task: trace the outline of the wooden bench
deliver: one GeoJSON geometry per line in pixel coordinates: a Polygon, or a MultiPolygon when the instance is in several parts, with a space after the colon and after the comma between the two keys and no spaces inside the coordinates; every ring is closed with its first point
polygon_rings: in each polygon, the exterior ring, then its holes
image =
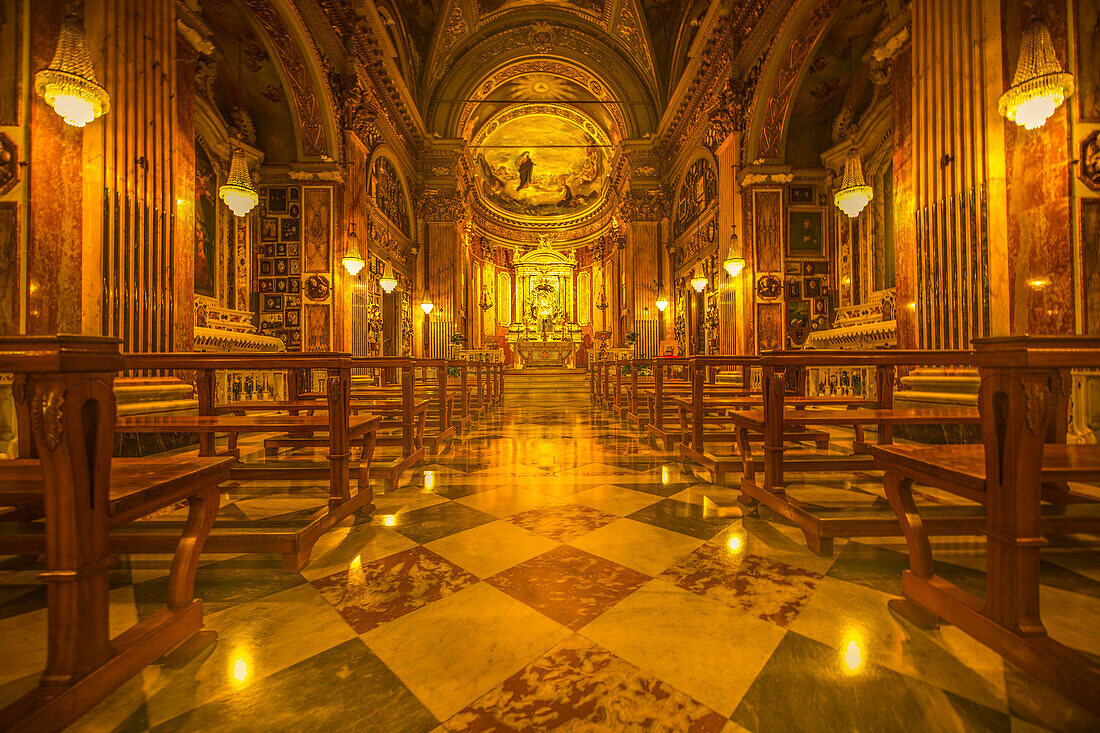
{"type": "Polygon", "coordinates": [[[944,619],[1095,714],[1100,716],[1100,663],[1048,637],[1040,615],[1040,551],[1047,543],[1042,534],[1099,531],[1100,523],[1095,502],[1075,492],[1069,483],[1100,481],[1100,445],[1064,445],[1068,417],[1069,369],[1100,367],[1100,337],[1035,337],[975,340],[975,359],[982,380],[979,396],[983,444],[925,447],[885,445],[868,447],[877,467],[884,471],[884,488],[903,531],[909,551],[910,569],[903,573],[903,598],[890,601],[890,608],[926,629],[944,619]],[[927,519],[913,500],[913,483],[936,487],[982,504],[987,512],[982,528],[987,547],[985,599],[979,598],[935,574],[927,519]]]}
{"type": "MultiPolygon", "coordinates": [[[[28,458],[0,462],[0,504],[20,506],[22,519],[38,513],[45,521],[0,523],[0,553],[45,553],[46,571],[38,577],[47,584],[47,663],[39,686],[0,711],[0,720],[7,731],[57,731],[63,729],[152,662],[174,651],[184,657],[183,644],[197,640],[202,626],[202,602],[194,597],[194,583],[199,557],[219,507],[218,484],[228,477],[231,460],[211,457],[112,460],[116,412],[112,381],[124,365],[117,339],[59,336],[0,338],[0,371],[15,373],[13,388],[21,435],[21,453],[28,458]],[[173,554],[166,605],[111,639],[108,620],[111,529],[184,500],[189,504],[187,521],[176,534],[168,551],[173,554]]],[[[200,641],[211,642],[214,634],[205,634],[200,641]]]]}
{"type": "MultiPolygon", "coordinates": [[[[199,455],[214,455],[216,434],[326,432],[328,450],[324,460],[288,459],[236,462],[231,469],[230,478],[245,481],[328,479],[328,504],[313,518],[295,522],[217,520],[206,545],[211,552],[276,552],[282,555],[286,572],[296,572],[306,565],[316,540],[356,512],[370,513],[374,510],[373,495],[369,482],[370,468],[381,418],[375,415],[349,414],[351,357],[344,353],[258,353],[254,354],[208,353],[127,354],[126,367],[132,370],[194,371],[200,414],[196,416],[143,417],[126,418],[118,430],[136,432],[191,432],[199,435],[199,455]],[[217,415],[213,389],[215,371],[229,369],[285,371],[292,392],[309,383],[308,371],[324,370],[328,409],[326,415],[217,415]],[[363,448],[357,466],[352,466],[352,439],[363,448]],[[351,480],[356,479],[356,491],[352,491],[351,480]]],[[[119,536],[120,547],[165,546],[174,525],[169,519],[142,523],[141,530],[119,536]]]]}
{"type": "MultiPolygon", "coordinates": [[[[893,399],[897,368],[928,365],[968,365],[972,357],[970,352],[943,352],[886,350],[868,352],[840,351],[771,352],[760,357],[764,390],[764,409],[730,412],[729,418],[737,427],[738,448],[742,458],[741,501],[749,506],[759,502],[793,522],[802,530],[810,549],[825,556],[832,553],[833,537],[900,535],[900,528],[892,516],[870,508],[854,507],[823,508],[799,501],[786,491],[785,476],[790,473],[871,471],[873,464],[865,449],[864,428],[877,425],[877,442],[884,445],[892,442],[892,426],[949,423],[978,424],[977,411],[969,408],[936,410],[893,409],[893,399]],[[871,366],[875,368],[877,395],[872,407],[859,406],[854,409],[789,409],[786,395],[791,376],[802,376],[808,366],[871,366]],[[787,430],[810,426],[851,426],[855,436],[853,453],[847,455],[800,449],[797,455],[788,454],[784,435],[787,430]],[[763,473],[759,473],[750,448],[753,436],[763,436],[763,473]]],[[[937,533],[972,534],[980,529],[980,513],[953,509],[936,524],[937,533]]]]}

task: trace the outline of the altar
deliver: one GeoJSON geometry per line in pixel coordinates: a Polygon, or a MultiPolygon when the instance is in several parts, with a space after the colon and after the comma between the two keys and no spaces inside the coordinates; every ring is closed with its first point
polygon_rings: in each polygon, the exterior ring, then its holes
{"type": "Polygon", "coordinates": [[[575,365],[575,354],[583,338],[581,327],[577,324],[574,303],[574,272],[577,264],[573,252],[565,253],[551,249],[548,240],[542,239],[538,248],[515,259],[517,314],[520,320],[510,325],[507,337],[518,357],[517,368],[571,367],[575,365]]]}

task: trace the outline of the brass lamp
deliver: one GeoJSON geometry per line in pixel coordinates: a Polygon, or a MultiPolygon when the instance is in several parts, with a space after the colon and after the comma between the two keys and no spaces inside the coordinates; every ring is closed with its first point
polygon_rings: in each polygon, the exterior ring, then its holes
{"type": "Polygon", "coordinates": [[[76,14],[69,14],[62,21],[58,43],[53,59],[48,67],[35,73],[35,90],[70,126],[82,127],[110,110],[110,94],[98,83],[87,47],[86,34],[82,23],[76,14]]]}
{"type": "Polygon", "coordinates": [[[1064,72],[1056,56],[1047,25],[1041,18],[1034,18],[1025,30],[1022,40],[1020,53],[1012,85],[999,99],[999,112],[1007,119],[1029,130],[1041,127],[1074,91],[1074,78],[1072,74],[1064,72]]]}

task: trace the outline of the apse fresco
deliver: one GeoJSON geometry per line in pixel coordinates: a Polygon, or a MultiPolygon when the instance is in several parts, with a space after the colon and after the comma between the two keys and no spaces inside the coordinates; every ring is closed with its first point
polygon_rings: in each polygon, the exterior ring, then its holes
{"type": "Polygon", "coordinates": [[[602,14],[604,0],[478,0],[477,4],[482,16],[502,10],[536,5],[544,7],[548,6],[582,10],[589,13],[598,15],[602,14]]]}
{"type": "Polygon", "coordinates": [[[591,207],[602,198],[605,186],[604,150],[593,136],[574,121],[550,114],[532,114],[505,121],[479,141],[477,160],[479,190],[486,201],[509,213],[539,217],[575,215],[591,207]]]}

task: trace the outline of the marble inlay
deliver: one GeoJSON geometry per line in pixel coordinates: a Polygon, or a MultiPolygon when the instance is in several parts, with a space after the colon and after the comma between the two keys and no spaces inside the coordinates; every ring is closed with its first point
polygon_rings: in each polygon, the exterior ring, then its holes
{"type": "Polygon", "coordinates": [[[353,560],[346,570],[312,581],[312,585],[326,598],[358,633],[363,633],[479,581],[477,578],[436,554],[420,546],[368,563],[353,560]]]}
{"type": "Polygon", "coordinates": [[[722,546],[705,544],[664,572],[662,576],[682,588],[720,601],[731,607],[744,609],[755,616],[788,628],[823,576],[811,571],[750,554],[737,554],[722,546]]]}
{"type": "Polygon", "coordinates": [[[648,580],[649,576],[580,550],[564,545],[490,577],[487,582],[571,629],[579,629],[635,590],[648,580]]]}
{"type": "Polygon", "coordinates": [[[613,521],[618,517],[584,505],[552,505],[519,513],[508,520],[514,524],[538,534],[560,542],[565,542],[580,537],[613,521]]]}

